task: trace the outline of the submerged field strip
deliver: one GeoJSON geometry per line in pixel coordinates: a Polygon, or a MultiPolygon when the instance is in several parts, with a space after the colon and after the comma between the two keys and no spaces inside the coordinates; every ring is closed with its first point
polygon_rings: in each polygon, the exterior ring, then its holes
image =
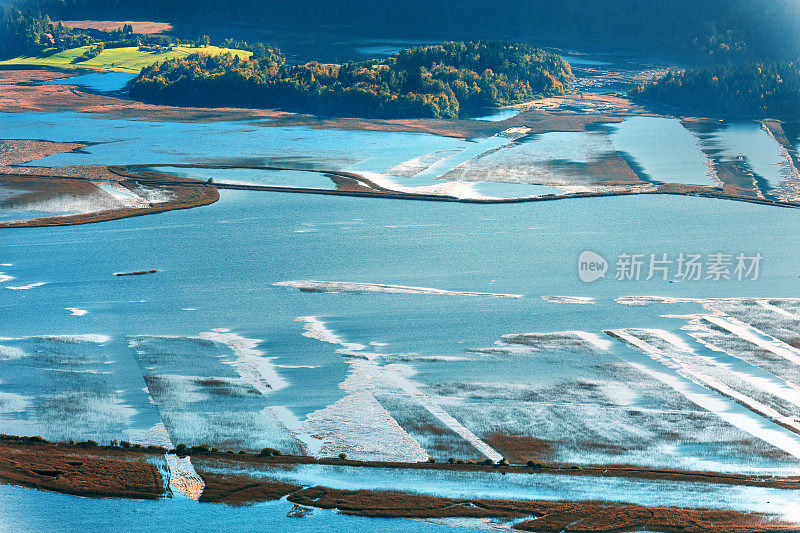
{"type": "MultiPolygon", "coordinates": [[[[533,135],[473,142],[402,133],[382,143],[380,135],[272,127],[253,123],[208,125],[214,135],[198,136],[192,126],[119,121],[103,143],[36,162],[69,165],[103,163],[146,189],[207,187],[209,177],[217,188],[440,201],[447,204],[407,204],[324,197],[227,193],[216,206],[162,215],[145,225],[123,221],[78,228],[51,228],[52,239],[34,239],[20,230],[9,231],[0,275],[2,304],[41,321],[32,325],[12,315],[0,344],[0,432],[107,443],[113,439],[169,447],[207,445],[223,453],[273,448],[291,456],[284,462],[345,459],[377,462],[366,474],[330,464],[265,468],[242,466],[241,474],[349,489],[402,489],[460,497],[459,488],[490,497],[627,499],[660,503],[666,483],[645,479],[655,468],[667,475],[797,475],[800,455],[800,303],[783,299],[613,298],[627,289],[606,279],[593,292],[574,278],[572,257],[608,234],[608,253],[625,246],[633,234],[669,250],[678,244],[740,243],[726,236],[730,221],[753,220],[757,205],[715,204],[721,216],[700,201],[674,195],[718,197],[797,208],[797,198],[765,196],[784,175],[756,160],[728,172],[742,183],[748,167],[771,177],[748,188],[751,197],[701,186],[724,179],[739,151],[734,131],[698,140],[684,134],[677,150],[692,151],[699,165],[715,143],[728,151],[705,167],[692,169],[680,187],[660,184],[681,170],[627,138],[625,150],[648,173],[620,172],[616,186],[604,179],[624,166],[608,132],[533,135]],[[431,458],[437,461],[536,463],[560,475],[492,471],[410,472],[431,458]],[[577,211],[561,204],[541,204],[539,209],[457,205],[546,201],[564,198],[596,198],[577,211]],[[531,194],[464,178],[528,179],[531,194]],[[701,305],[701,311],[667,318],[659,312],[672,301],[685,309],[701,305]],[[97,338],[39,334],[49,332],[108,332],[97,338]],[[702,240],[686,239],[696,223],[707,225],[702,240]],[[604,204],[602,197],[638,195],[634,203],[621,197],[604,204]],[[113,276],[115,272],[153,272],[147,276],[113,276]],[[653,227],[668,217],[673,232],[653,227]],[[292,150],[279,151],[290,133],[292,150]],[[173,182],[181,174],[199,181],[173,182]],[[701,222],[685,222],[702,210],[701,222]],[[652,215],[645,225],[639,207],[652,215]]],[[[670,502],[791,513],[793,493],[672,482],[670,502]]],[[[205,464],[175,457],[164,460],[173,492],[199,498],[205,464]]],[[[745,287],[732,285],[647,286],[671,294],[739,294],[745,287]]],[[[104,179],[99,190],[117,202],[140,206],[159,198],[123,190],[104,179]]],[[[786,279],[781,272],[755,288],[758,294],[774,294],[786,279]]],[[[771,255],[786,259],[785,238],[773,238],[771,255]]],[[[73,118],[83,131],[94,131],[83,116],[73,118]]],[[[763,226],[747,225],[748,235],[766,234],[763,226]]],[[[30,131],[58,130],[44,120],[30,131]]],[[[775,219],[788,228],[792,223],[776,210],[775,219]]],[[[633,126],[658,129],[658,121],[633,126]]]]}
{"type": "MultiPolygon", "coordinates": [[[[475,414],[432,383],[417,381],[404,359],[373,346],[344,339],[317,317],[301,317],[307,336],[333,345],[350,366],[350,375],[341,386],[346,393],[341,403],[307,415],[306,420],[293,420],[294,415],[269,399],[274,393],[292,386],[258,347],[258,342],[220,329],[192,337],[134,336],[127,341],[141,371],[150,405],[157,410],[156,420],[141,417],[145,404],[125,405],[129,401],[115,395],[85,397],[73,391],[78,376],[96,376],[105,381],[118,379],[116,374],[73,365],[74,357],[84,361],[83,348],[117,346],[108,339],[44,337],[4,341],[0,365],[9,369],[37,361],[29,353],[34,346],[45,346],[45,354],[61,346],[71,349],[58,359],[48,355],[41,369],[54,377],[67,371],[68,381],[53,381],[52,392],[41,391],[36,398],[15,392],[25,389],[4,378],[4,408],[0,413],[0,428],[7,432],[47,434],[48,438],[92,438],[106,440],[124,435],[141,444],[207,444],[224,449],[258,450],[268,446],[295,454],[311,454],[332,457],[344,451],[355,459],[415,461],[463,453],[466,446],[479,456],[499,462],[510,450],[492,447],[492,432],[474,418],[475,414]],[[417,424],[426,417],[406,416],[405,412],[426,412],[432,422],[456,440],[430,440],[417,424]],[[57,416],[59,434],[50,413],[41,409],[58,398],[83,405],[82,410],[68,409],[57,416]],[[385,427],[370,438],[363,433],[365,427],[348,423],[350,416],[374,421],[374,428],[385,427]],[[100,434],[91,422],[105,410],[117,417],[115,424],[104,423],[100,434]],[[164,427],[169,438],[158,436],[156,426],[164,427]]],[[[743,354],[708,337],[697,337],[698,345],[710,351],[703,354],[669,331],[626,328],[607,332],[647,356],[651,363],[626,358],[628,366],[664,384],[719,419],[796,458],[800,453],[800,429],[797,425],[800,397],[793,375],[772,375],[769,365],[759,365],[753,351],[743,354]],[[731,401],[745,409],[731,408],[731,401]],[[726,357],[742,362],[733,365],[726,357]]],[[[473,351],[478,358],[523,357],[544,350],[575,350],[600,355],[612,349],[610,342],[584,330],[546,333],[506,334],[494,347],[473,351]]],[[[734,318],[712,314],[699,317],[728,335],[796,367],[796,350],[734,318]]],[[[511,412],[534,407],[526,401],[506,403],[511,412]]],[[[501,411],[483,415],[491,426],[501,411]]],[[[695,328],[687,332],[689,337],[703,333],[695,328]]],[[[754,303],[753,308],[770,310],[754,303]]]]}

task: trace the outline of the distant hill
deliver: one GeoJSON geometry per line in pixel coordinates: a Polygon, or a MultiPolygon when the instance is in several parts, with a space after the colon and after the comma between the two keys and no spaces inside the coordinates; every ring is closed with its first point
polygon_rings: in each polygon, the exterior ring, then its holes
{"type": "Polygon", "coordinates": [[[532,37],[550,36],[596,40],[613,48],[623,47],[678,58],[689,58],[719,62],[747,56],[786,60],[800,55],[800,1],[789,0],[493,0],[235,0],[10,0],[13,4],[47,12],[51,17],[126,20],[148,18],[173,22],[244,22],[256,24],[306,23],[351,26],[383,36],[402,35],[413,33],[472,32],[471,38],[481,37],[474,32],[486,32],[494,37],[517,40],[532,37]]]}

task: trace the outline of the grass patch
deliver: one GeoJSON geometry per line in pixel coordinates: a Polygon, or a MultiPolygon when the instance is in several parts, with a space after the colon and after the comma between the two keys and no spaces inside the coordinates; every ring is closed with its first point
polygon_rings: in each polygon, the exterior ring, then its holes
{"type": "Polygon", "coordinates": [[[0,62],[0,66],[25,66],[54,68],[66,70],[85,69],[139,73],[142,68],[168,59],[185,57],[192,53],[198,53],[212,55],[217,55],[227,52],[246,58],[250,58],[251,52],[214,46],[196,47],[183,45],[175,47],[172,51],[156,52],[140,51],[138,47],[129,47],[105,49],[97,56],[87,61],[75,62],[77,58],[81,57],[91,46],[80,47],[54,53],[53,49],[46,50],[43,54],[36,56],[23,56],[0,62]]]}

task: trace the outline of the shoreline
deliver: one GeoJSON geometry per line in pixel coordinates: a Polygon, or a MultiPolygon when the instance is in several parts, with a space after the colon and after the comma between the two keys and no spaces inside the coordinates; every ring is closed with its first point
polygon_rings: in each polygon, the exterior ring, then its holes
{"type": "MultiPolygon", "coordinates": [[[[116,167],[108,166],[109,171],[122,177],[121,184],[126,184],[164,188],[177,196],[165,202],[139,208],[126,207],[95,212],[43,217],[16,221],[0,222],[0,229],[63,226],[79,225],[140,216],[209,205],[219,200],[219,190],[230,190],[306,194],[400,200],[477,204],[514,204],[579,199],[647,195],[660,195],[694,197],[734,201],[783,208],[800,208],[800,202],[755,197],[728,193],[722,188],[672,184],[656,184],[654,189],[634,190],[571,192],[560,194],[505,198],[474,198],[445,195],[395,191],[381,186],[360,175],[351,172],[281,167],[257,167],[262,170],[278,170],[316,172],[328,175],[336,185],[335,189],[228,183],[213,183],[179,176],[148,171],[146,175],[135,175],[116,167]]],[[[0,173],[0,182],[5,183],[34,179],[57,182],[77,181],[93,183],[93,179],[77,176],[62,176],[0,173]]],[[[191,168],[255,168],[249,167],[202,165],[172,165],[167,166],[191,168]]],[[[159,165],[135,165],[145,167],[159,165]]]]}
{"type": "MultiPolygon", "coordinates": [[[[151,203],[146,207],[122,207],[85,213],[58,215],[13,221],[0,222],[0,229],[42,227],[78,225],[141,216],[208,205],[217,202],[220,194],[216,188],[202,181],[174,176],[170,179],[161,180],[157,186],[165,189],[174,196],[165,202],[151,203]]],[[[29,183],[34,180],[46,183],[55,189],[68,190],[72,183],[94,184],[94,180],[85,177],[0,173],[0,184],[8,185],[29,183]]],[[[129,189],[138,186],[151,185],[145,180],[132,180],[127,178],[119,181],[119,184],[129,189]]]]}
{"type": "MultiPolygon", "coordinates": [[[[203,452],[189,454],[206,487],[199,496],[199,502],[244,505],[286,498],[299,511],[312,508],[326,509],[357,516],[396,518],[477,518],[513,521],[513,529],[528,531],[559,531],[579,522],[581,529],[595,531],[633,531],[651,527],[657,530],[704,533],[800,531],[800,526],[781,521],[770,515],[721,509],[646,506],[615,501],[493,499],[489,498],[454,498],[429,494],[371,489],[346,490],[317,486],[304,486],[263,476],[267,468],[283,469],[290,465],[315,464],[354,468],[385,468],[484,473],[488,472],[630,478],[639,480],[700,482],[795,490],[800,484],[800,477],[751,476],[628,467],[621,465],[590,466],[540,465],[536,466],[433,463],[399,463],[281,455],[272,456],[227,452],[203,452]],[[213,472],[221,466],[257,469],[253,475],[213,472]]],[[[159,499],[169,495],[158,466],[164,459],[164,449],[124,448],[117,446],[100,446],[95,443],[50,443],[39,437],[16,437],[4,435],[0,439],[0,483],[87,497],[108,497],[142,499],[159,499]]]]}

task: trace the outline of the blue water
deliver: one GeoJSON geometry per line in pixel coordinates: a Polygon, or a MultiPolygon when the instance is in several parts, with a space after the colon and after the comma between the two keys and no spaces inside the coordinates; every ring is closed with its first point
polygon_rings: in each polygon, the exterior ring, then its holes
{"type": "Polygon", "coordinates": [[[570,65],[585,66],[608,66],[613,64],[607,61],[592,59],[587,58],[573,55],[561,55],[570,65]]]}
{"type": "Polygon", "coordinates": [[[752,170],[759,176],[765,180],[770,187],[776,187],[786,178],[781,172],[781,166],[783,154],[780,144],[774,139],[758,123],[744,123],[740,124],[729,124],[711,134],[706,142],[708,148],[720,150],[719,155],[724,158],[729,159],[743,157],[752,170]]]}
{"type": "Polygon", "coordinates": [[[680,120],[652,117],[632,117],[619,124],[609,125],[611,142],[617,150],[629,154],[633,159],[653,181],[702,185],[716,185],[709,177],[706,157],[701,150],[700,140],[692,133],[681,125],[680,120]]]}
{"type": "Polygon", "coordinates": [[[129,82],[137,76],[135,74],[120,72],[104,72],[102,73],[93,73],[58,79],[45,82],[42,84],[63,85],[76,85],[94,92],[107,93],[117,93],[123,91],[129,82]]]}
{"type": "MultiPolygon", "coordinates": [[[[504,334],[572,330],[594,331],[626,327],[679,328],[681,324],[656,306],[630,307],[612,302],[617,296],[653,294],[690,297],[781,296],[797,294],[800,287],[800,222],[796,211],[702,198],[641,196],[502,205],[457,204],[269,193],[223,191],[219,202],[206,207],[88,225],[0,231],[0,271],[16,279],[0,285],[0,336],[19,339],[13,346],[32,350],[35,335],[91,333],[112,337],[85,369],[94,370],[106,357],[109,378],[84,383],[118,396],[124,408],[138,410],[129,425],[145,428],[156,412],[142,400],[141,357],[127,347],[132,335],[191,337],[221,327],[255,340],[289,386],[264,396],[264,404],[285,406],[300,420],[344,397],[340,385],[352,367],[335,345],[303,336],[302,316],[317,316],[346,342],[366,344],[389,360],[398,356],[421,388],[435,392],[440,385],[493,382],[502,386],[569,384],[571,378],[627,384],[629,376],[614,377],[612,365],[648,359],[617,342],[604,356],[592,358],[561,348],[546,356],[532,355],[475,356],[470,349],[490,347],[504,334]],[[615,281],[615,258],[623,253],[676,255],[680,253],[762,253],[764,261],[758,281],[708,280],[670,284],[660,280],[615,281]],[[521,299],[407,294],[320,294],[271,285],[276,282],[308,279],[403,285],[453,290],[522,294],[521,299]],[[577,277],[577,257],[589,248],[609,261],[607,277],[588,285],[577,277]],[[596,297],[594,305],[568,305],[541,300],[547,294],[596,297]],[[149,276],[115,277],[114,272],[158,269],[149,276]],[[71,316],[67,307],[88,310],[84,316],[71,316]],[[5,288],[47,282],[25,291],[5,288]],[[444,362],[429,358],[457,356],[459,361],[444,362]]],[[[49,156],[33,164],[156,164],[243,161],[260,164],[293,161],[303,165],[377,171],[435,150],[460,149],[455,162],[503,144],[498,138],[484,144],[417,134],[276,128],[260,121],[193,124],[117,120],[73,113],[2,115],[0,137],[97,141],[84,152],[49,156]]],[[[87,500],[1,488],[21,503],[0,512],[0,526],[26,524],[24,510],[66,499],[77,525],[102,527],[111,508],[125,516],[115,525],[165,523],[177,504],[192,520],[283,519],[285,509],[274,503],[241,510],[182,503],[87,500]]],[[[567,409],[553,427],[531,425],[539,431],[568,431],[571,438],[588,438],[572,430],[589,416],[603,439],[633,438],[658,440],[660,428],[641,424],[616,435],[611,414],[634,409],[674,416],[674,399],[654,385],[652,390],[627,393],[624,406],[599,404],[596,411],[581,411],[586,401],[543,406],[543,410],[567,409]]],[[[785,468],[797,464],[730,448],[729,441],[702,435],[648,452],[641,460],[662,465],[699,465],[730,470],[785,468]]],[[[15,379],[0,384],[0,391],[21,394],[33,405],[47,405],[51,388],[23,385],[48,378],[48,366],[14,362],[15,379]]],[[[626,149],[655,178],[677,175],[647,143],[630,135],[626,149]]],[[[42,425],[40,408],[0,413],[0,430],[25,424],[55,435],[57,420],[42,425]]],[[[447,407],[468,423],[469,409],[490,411],[510,404],[489,398],[447,407]]],[[[669,149],[680,165],[695,149],[678,130],[668,130],[664,139],[678,139],[669,149]]],[[[30,529],[59,529],[45,513],[31,513],[30,529]]],[[[671,306],[669,312],[698,312],[698,305],[671,306]]],[[[214,373],[214,366],[199,365],[186,371],[214,373]]],[[[582,137],[591,146],[597,134],[562,134],[582,137]]],[[[661,122],[643,125],[645,138],[661,122]]],[[[559,137],[558,149],[565,152],[572,145],[559,137]]],[[[586,146],[571,149],[581,158],[586,146]]],[[[434,179],[437,168],[422,178],[434,179]]],[[[122,427],[107,424],[102,432],[122,427]]]]}
{"type": "Polygon", "coordinates": [[[285,516],[292,508],[292,504],[285,501],[270,502],[249,506],[226,506],[217,504],[199,503],[186,499],[165,499],[157,501],[81,498],[61,494],[0,485],[0,531],[13,532],[36,531],[41,532],[104,531],[135,532],[144,531],[170,533],[204,531],[264,531],[265,526],[278,531],[313,531],[337,533],[347,529],[359,531],[382,531],[397,533],[413,530],[433,533],[459,531],[463,529],[400,519],[381,519],[340,515],[332,511],[315,510],[305,518],[292,518],[285,516]]]}
{"type": "Polygon", "coordinates": [[[520,113],[520,109],[501,109],[499,110],[495,110],[487,115],[472,117],[472,120],[477,120],[495,122],[503,121],[513,117],[520,113]]]}
{"type": "Polygon", "coordinates": [[[234,169],[194,168],[186,168],[166,166],[147,167],[147,168],[160,172],[178,175],[203,180],[213,179],[215,183],[249,184],[326,189],[335,189],[335,183],[323,173],[317,172],[286,170],[234,169]]]}

